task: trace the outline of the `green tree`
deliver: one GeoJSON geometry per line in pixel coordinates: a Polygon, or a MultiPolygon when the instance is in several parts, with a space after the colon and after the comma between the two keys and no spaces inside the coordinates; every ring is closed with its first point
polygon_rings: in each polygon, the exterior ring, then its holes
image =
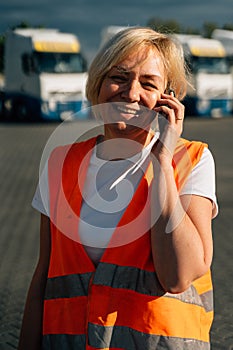
{"type": "Polygon", "coordinates": [[[18,28],[28,28],[32,26],[26,21],[23,21],[18,24],[11,27],[12,30],[14,30],[18,28]]]}
{"type": "Polygon", "coordinates": [[[20,23],[11,27],[11,30],[14,30],[18,28],[26,29],[27,28],[44,28],[44,26],[40,24],[38,25],[31,25],[30,22],[25,21],[21,21],[20,23]]]}
{"type": "Polygon", "coordinates": [[[186,34],[199,35],[201,34],[200,29],[189,27],[188,27],[184,29],[184,33],[186,34]]]}
{"type": "Polygon", "coordinates": [[[211,38],[211,33],[212,35],[213,30],[218,28],[218,25],[214,22],[204,22],[203,27],[202,35],[207,38],[211,38]]]}
{"type": "Polygon", "coordinates": [[[4,51],[5,39],[5,35],[0,35],[0,73],[3,73],[4,69],[4,51]]]}
{"type": "MultiPolygon", "coordinates": [[[[4,55],[5,39],[5,34],[0,34],[0,73],[3,73],[4,71],[4,55]]],[[[10,30],[13,30],[17,28],[26,28],[30,27],[29,23],[25,22],[27,21],[22,21],[21,23],[17,25],[10,28],[10,30]]]]}
{"type": "Polygon", "coordinates": [[[175,20],[171,19],[164,20],[158,17],[153,17],[148,21],[147,25],[155,30],[163,32],[167,32],[180,33],[181,31],[181,27],[179,23],[175,20]]]}
{"type": "MultiPolygon", "coordinates": [[[[0,34],[0,73],[3,73],[4,69],[4,54],[5,38],[5,34],[0,34]]],[[[41,25],[36,26],[32,26],[29,22],[25,21],[23,21],[18,24],[11,27],[10,26],[10,30],[14,30],[18,28],[32,28],[30,27],[37,28],[43,28],[43,26],[41,25]]]]}
{"type": "Polygon", "coordinates": [[[147,25],[155,30],[161,31],[161,32],[183,34],[200,34],[200,29],[189,27],[186,28],[180,25],[176,20],[172,19],[167,19],[165,20],[158,17],[151,17],[153,18],[149,19],[147,25]]]}
{"type": "Polygon", "coordinates": [[[233,31],[233,23],[228,23],[224,24],[224,26],[222,28],[222,29],[229,30],[233,31]]]}

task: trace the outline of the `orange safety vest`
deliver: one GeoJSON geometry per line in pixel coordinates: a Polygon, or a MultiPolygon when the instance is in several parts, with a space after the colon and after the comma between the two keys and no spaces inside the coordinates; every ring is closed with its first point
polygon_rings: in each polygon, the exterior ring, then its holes
{"type": "MultiPolygon", "coordinates": [[[[97,267],[93,263],[85,251],[81,243],[77,241],[78,221],[82,200],[82,192],[91,152],[96,143],[96,137],[70,146],[62,146],[55,149],[49,159],[49,179],[51,234],[51,255],[44,301],[43,330],[43,350],[57,349],[61,350],[80,349],[131,349],[149,350],[160,349],[209,349],[209,333],[213,317],[213,301],[211,277],[210,272],[198,279],[183,293],[175,294],[164,292],[158,280],[153,264],[150,241],[150,232],[146,232],[125,244],[107,247],[97,267]]],[[[124,225],[131,228],[124,235],[132,235],[138,224],[134,224],[136,217],[142,213],[147,220],[149,211],[142,212],[150,192],[150,185],[154,174],[151,163],[139,184],[130,203],[122,217],[113,235],[112,239],[117,241],[118,229],[124,225]]],[[[175,179],[179,189],[182,185],[193,167],[200,160],[205,144],[180,139],[176,149],[173,162],[175,179]]]]}

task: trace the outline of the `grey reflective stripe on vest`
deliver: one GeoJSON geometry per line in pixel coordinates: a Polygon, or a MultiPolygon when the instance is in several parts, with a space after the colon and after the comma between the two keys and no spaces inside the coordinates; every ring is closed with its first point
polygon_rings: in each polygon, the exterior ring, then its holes
{"type": "Polygon", "coordinates": [[[183,302],[197,305],[199,306],[203,306],[206,312],[213,311],[213,292],[212,290],[207,292],[200,295],[197,292],[194,286],[192,284],[187,290],[182,293],[176,294],[166,293],[164,296],[177,299],[183,302]]]}
{"type": "Polygon", "coordinates": [[[204,307],[206,311],[206,312],[213,311],[214,304],[213,299],[213,291],[211,290],[209,291],[204,293],[200,295],[200,297],[202,301],[204,307]]]}
{"type": "Polygon", "coordinates": [[[48,277],[45,294],[45,298],[46,300],[56,298],[69,298],[79,296],[87,296],[89,283],[92,273],[87,273],[83,274],[74,274],[49,278],[48,277]]]}
{"type": "Polygon", "coordinates": [[[168,337],[149,334],[142,333],[130,328],[118,326],[110,327],[105,327],[93,324],[88,324],[88,344],[93,347],[98,349],[105,348],[117,348],[131,350],[163,350],[167,349],[174,350],[210,350],[210,344],[199,340],[191,339],[187,339],[172,337],[168,337]]]}
{"type": "Polygon", "coordinates": [[[193,304],[204,307],[207,312],[213,310],[213,294],[211,290],[201,295],[198,294],[194,286],[192,284],[185,292],[177,294],[165,293],[161,287],[155,272],[145,271],[134,267],[120,266],[112,264],[104,263],[100,263],[98,268],[95,273],[93,281],[93,284],[108,286],[114,288],[118,288],[129,289],[139,293],[148,295],[153,296],[161,296],[178,299],[179,300],[186,303],[193,304]]]}
{"type": "Polygon", "coordinates": [[[48,334],[50,335],[45,335],[43,336],[42,345],[42,350],[74,350],[85,350],[86,346],[86,336],[84,335],[79,335],[59,334],[48,334]]]}
{"type": "Polygon", "coordinates": [[[118,288],[129,289],[137,292],[143,294],[154,296],[160,296],[164,295],[164,291],[161,286],[156,276],[155,272],[146,271],[138,268],[133,267],[121,266],[113,264],[103,263],[99,263],[98,269],[96,270],[93,281],[93,284],[97,284],[107,286],[114,288],[118,288]]]}
{"type": "MultiPolygon", "coordinates": [[[[158,297],[159,296],[174,298],[186,303],[193,304],[204,307],[207,313],[208,312],[213,310],[213,294],[212,290],[200,295],[197,292],[194,286],[192,284],[185,292],[177,294],[164,293],[155,273],[153,272],[142,270],[134,267],[120,266],[114,264],[100,263],[94,275],[93,284],[97,285],[108,286],[114,288],[118,288],[132,290],[141,294],[158,297]]],[[[89,283],[92,273],[86,273],[84,274],[74,274],[49,278],[47,281],[45,296],[46,300],[57,298],[70,298],[80,296],[88,296],[88,291],[89,283]]]]}

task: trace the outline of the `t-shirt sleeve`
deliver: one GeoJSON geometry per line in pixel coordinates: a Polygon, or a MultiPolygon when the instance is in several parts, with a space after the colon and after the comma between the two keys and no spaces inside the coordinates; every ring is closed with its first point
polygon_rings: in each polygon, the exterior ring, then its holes
{"type": "Polygon", "coordinates": [[[215,169],[215,163],[212,155],[209,149],[205,148],[202,155],[200,160],[195,167],[194,167],[185,184],[181,190],[180,195],[191,194],[202,196],[208,198],[212,201],[213,205],[212,218],[216,217],[218,213],[218,207],[216,195],[215,169]]]}
{"type": "Polygon", "coordinates": [[[48,162],[46,162],[45,166],[40,176],[38,184],[33,198],[31,203],[33,208],[37,210],[41,213],[49,217],[49,198],[48,179],[48,162]]]}

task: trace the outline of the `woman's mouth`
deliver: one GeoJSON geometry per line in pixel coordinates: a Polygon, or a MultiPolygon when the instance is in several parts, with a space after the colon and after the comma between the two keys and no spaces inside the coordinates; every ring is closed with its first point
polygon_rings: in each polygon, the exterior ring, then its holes
{"type": "Polygon", "coordinates": [[[113,102],[101,105],[102,107],[102,113],[101,111],[102,118],[105,124],[118,124],[120,123],[125,126],[129,126],[143,128],[147,129],[150,124],[155,116],[155,112],[143,106],[137,104],[133,104],[120,102],[113,102]]]}
{"type": "Polygon", "coordinates": [[[141,110],[139,109],[133,108],[129,106],[121,104],[116,104],[118,103],[114,104],[114,110],[116,110],[119,114],[119,116],[123,116],[124,118],[128,120],[134,118],[134,117],[138,118],[140,116],[141,112],[141,110]]]}

